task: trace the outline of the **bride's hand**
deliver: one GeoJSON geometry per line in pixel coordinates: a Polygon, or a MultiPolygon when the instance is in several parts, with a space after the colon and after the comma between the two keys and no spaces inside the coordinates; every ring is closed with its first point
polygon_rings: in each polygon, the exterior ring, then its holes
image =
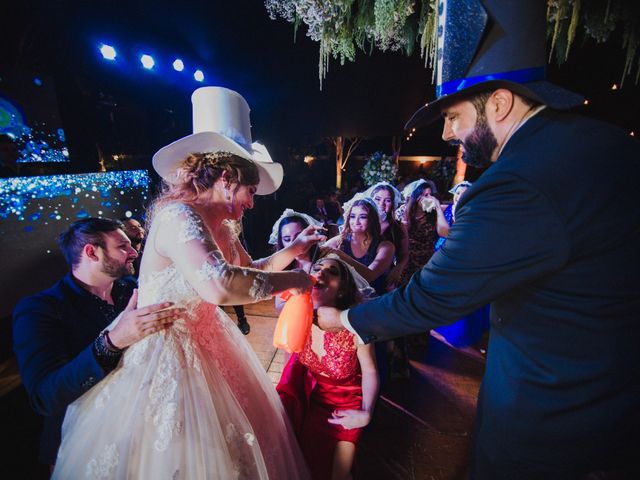
{"type": "Polygon", "coordinates": [[[289,292],[293,295],[298,295],[306,291],[310,290],[313,285],[312,277],[305,272],[301,270],[295,270],[290,273],[295,275],[293,279],[294,286],[289,288],[289,292]]]}
{"type": "Polygon", "coordinates": [[[303,230],[294,241],[291,246],[296,253],[296,256],[303,254],[309,250],[314,245],[327,240],[325,228],[310,225],[303,230]]]}

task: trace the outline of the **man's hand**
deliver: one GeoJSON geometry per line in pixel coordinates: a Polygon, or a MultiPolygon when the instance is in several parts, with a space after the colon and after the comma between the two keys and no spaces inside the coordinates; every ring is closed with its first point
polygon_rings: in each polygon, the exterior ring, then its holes
{"type": "Polygon", "coordinates": [[[345,329],[340,319],[341,310],[331,307],[318,307],[317,312],[318,326],[323,330],[331,332],[339,331],[345,329]]]}
{"type": "Polygon", "coordinates": [[[328,422],[333,424],[342,425],[346,429],[362,428],[369,424],[371,420],[371,413],[364,410],[335,410],[332,414],[332,418],[328,419],[328,422]]]}
{"type": "Polygon", "coordinates": [[[122,313],[120,319],[114,328],[109,333],[109,337],[114,346],[118,348],[125,348],[131,345],[149,335],[171,326],[173,322],[182,317],[186,311],[182,308],[169,308],[174,304],[171,302],[166,302],[148,306],[140,309],[136,309],[139,290],[135,289],[126,308],[122,313]]]}

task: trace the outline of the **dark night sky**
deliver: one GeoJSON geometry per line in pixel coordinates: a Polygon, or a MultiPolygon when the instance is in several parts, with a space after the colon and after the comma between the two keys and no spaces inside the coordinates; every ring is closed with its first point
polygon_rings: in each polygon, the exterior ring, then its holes
{"type": "MultiPolygon", "coordinates": [[[[253,137],[264,141],[277,159],[291,149],[318,143],[325,136],[338,133],[377,136],[399,135],[405,122],[419,105],[433,98],[431,74],[417,52],[410,58],[397,53],[374,52],[370,57],[359,51],[356,63],[343,66],[333,60],[322,92],[318,87],[318,44],[305,37],[306,27],[302,26],[294,45],[292,24],[270,20],[261,0],[184,2],[117,2],[108,0],[99,2],[28,2],[12,7],[3,20],[1,60],[4,68],[17,67],[51,75],[56,83],[61,114],[70,146],[71,155],[78,171],[89,171],[96,160],[96,144],[109,153],[122,152],[149,156],[159,147],[190,132],[190,92],[199,85],[189,77],[185,80],[161,66],[153,73],[142,70],[134,54],[146,49],[155,54],[158,63],[177,55],[202,67],[207,76],[206,84],[227,86],[243,94],[252,108],[253,137]],[[101,60],[96,47],[100,41],[111,42],[119,48],[120,58],[114,65],[101,60]]],[[[622,53],[618,43],[581,49],[580,41],[563,67],[549,66],[549,79],[587,95],[592,104],[583,111],[639,132],[640,90],[628,79],[624,90],[611,92],[611,83],[619,83],[622,53]]],[[[404,145],[402,154],[441,154],[448,151],[439,139],[439,126],[419,131],[417,137],[404,145]]]]}

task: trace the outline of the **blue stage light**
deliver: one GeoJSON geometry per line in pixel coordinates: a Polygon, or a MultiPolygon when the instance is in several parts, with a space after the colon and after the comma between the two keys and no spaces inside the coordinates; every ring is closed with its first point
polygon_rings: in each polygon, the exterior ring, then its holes
{"type": "Polygon", "coordinates": [[[141,63],[145,69],[151,69],[154,67],[155,63],[154,58],[147,54],[143,54],[142,56],[141,54],[140,61],[141,63]]]}
{"type": "Polygon", "coordinates": [[[204,80],[204,73],[199,69],[194,72],[194,78],[196,81],[201,82],[204,80]]]}
{"type": "Polygon", "coordinates": [[[117,55],[115,48],[109,45],[103,44],[100,47],[100,51],[104,59],[114,61],[117,55]]]}
{"type": "Polygon", "coordinates": [[[184,70],[184,64],[182,60],[181,59],[177,59],[172,63],[173,67],[176,71],[180,72],[184,70]]]}

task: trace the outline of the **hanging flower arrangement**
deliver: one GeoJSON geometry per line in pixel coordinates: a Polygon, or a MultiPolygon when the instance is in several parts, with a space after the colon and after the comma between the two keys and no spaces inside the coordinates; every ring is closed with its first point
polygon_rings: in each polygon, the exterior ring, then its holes
{"type": "Polygon", "coordinates": [[[369,156],[363,168],[360,173],[366,187],[369,187],[382,181],[386,181],[393,184],[397,181],[398,167],[391,156],[383,154],[382,152],[376,152],[369,156]]]}
{"type": "MultiPolygon", "coordinates": [[[[356,48],[370,54],[374,48],[384,51],[403,51],[407,56],[413,53],[415,46],[419,45],[426,64],[432,67],[436,51],[438,0],[264,0],[269,17],[274,20],[281,18],[293,24],[296,31],[304,23],[307,27],[307,36],[320,43],[319,68],[320,89],[328,71],[330,58],[338,59],[342,65],[347,61],[355,61],[356,48]]],[[[550,43],[550,59],[554,54],[558,63],[566,61],[571,48],[580,33],[586,41],[607,42],[615,30],[622,30],[622,47],[625,51],[625,62],[621,69],[622,79],[635,73],[635,84],[640,80],[640,2],[624,0],[547,0],[547,18],[550,43]]]]}

